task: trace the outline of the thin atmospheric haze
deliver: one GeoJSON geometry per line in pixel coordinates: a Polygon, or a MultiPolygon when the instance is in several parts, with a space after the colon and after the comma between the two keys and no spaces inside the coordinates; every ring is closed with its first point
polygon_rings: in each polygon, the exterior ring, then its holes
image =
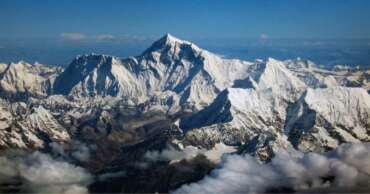
{"type": "Polygon", "coordinates": [[[0,15],[1,28],[0,33],[0,60],[4,62],[15,62],[21,60],[25,60],[32,63],[36,61],[53,65],[67,65],[75,55],[83,53],[102,53],[125,57],[138,55],[155,40],[167,32],[179,37],[196,42],[201,46],[229,58],[241,58],[251,60],[270,57],[285,59],[301,57],[310,59],[320,64],[327,65],[344,64],[354,66],[369,66],[370,51],[370,25],[368,21],[370,17],[370,2],[366,0],[320,0],[316,1],[304,0],[261,1],[255,0],[179,1],[162,0],[158,1],[140,0],[111,1],[103,2],[99,0],[69,0],[58,2],[47,0],[30,1],[24,0],[1,0],[0,5],[1,10],[0,15]]]}

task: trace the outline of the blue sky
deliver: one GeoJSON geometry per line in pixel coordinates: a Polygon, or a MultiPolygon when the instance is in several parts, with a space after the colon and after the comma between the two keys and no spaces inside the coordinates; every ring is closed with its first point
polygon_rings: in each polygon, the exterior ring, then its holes
{"type": "Polygon", "coordinates": [[[90,36],[108,35],[115,36],[150,37],[157,37],[167,31],[180,37],[191,38],[224,38],[243,39],[263,37],[280,38],[370,38],[370,1],[366,0],[194,0],[190,1],[180,0],[66,0],[59,1],[50,0],[0,0],[0,20],[1,26],[0,37],[4,39],[20,39],[24,40],[39,39],[55,40],[68,33],[82,34],[90,36]]]}
{"type": "Polygon", "coordinates": [[[16,59],[26,55],[21,54],[29,51],[19,50],[19,47],[26,50],[32,48],[41,47],[45,50],[37,52],[58,52],[56,48],[69,46],[68,53],[87,52],[99,48],[98,51],[104,51],[115,54],[121,50],[131,50],[121,55],[126,55],[136,53],[148,46],[151,42],[168,32],[180,38],[193,41],[209,49],[217,49],[220,45],[237,48],[241,48],[245,45],[263,44],[273,45],[285,44],[290,40],[299,41],[303,45],[319,45],[328,40],[342,41],[349,43],[359,42],[363,46],[370,46],[370,0],[364,0],[104,0],[0,0],[0,60],[5,60],[17,53],[16,59]],[[13,55],[7,50],[6,56],[3,49],[11,47],[14,51],[13,55]]]}

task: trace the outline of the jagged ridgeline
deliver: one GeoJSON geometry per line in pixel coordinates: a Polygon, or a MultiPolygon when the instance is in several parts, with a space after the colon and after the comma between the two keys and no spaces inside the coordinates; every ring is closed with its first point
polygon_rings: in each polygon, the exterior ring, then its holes
{"type": "MultiPolygon", "coordinates": [[[[80,160],[77,156],[71,157],[73,161],[97,174],[124,171],[136,177],[130,180],[116,174],[119,178],[114,191],[137,192],[150,192],[157,189],[164,192],[177,188],[182,184],[200,179],[213,168],[223,153],[235,152],[251,154],[263,161],[270,161],[279,149],[322,152],[334,149],[344,142],[370,142],[370,71],[365,69],[324,69],[307,60],[301,59],[281,61],[270,58],[266,60],[246,61],[235,59],[227,59],[200,48],[194,44],[166,34],[138,56],[126,58],[94,54],[77,56],[66,69],[38,64],[31,65],[23,61],[9,64],[0,64],[0,150],[12,148],[27,150],[40,150],[47,153],[55,153],[57,144],[60,156],[70,158],[78,145],[88,145],[90,151],[89,160],[80,160]],[[144,177],[157,176],[161,171],[164,177],[174,172],[174,180],[169,180],[167,185],[151,185],[140,178],[144,177]],[[143,170],[144,162],[149,161],[168,161],[164,164],[160,163],[153,171],[143,170]],[[183,166],[200,170],[193,174],[181,172],[183,166]],[[178,153],[174,159],[165,153],[178,153]],[[121,184],[123,180],[127,182],[125,186],[121,184]],[[128,187],[128,183],[136,186],[128,187]]],[[[103,181],[91,187],[95,191],[99,191],[107,183],[103,181]]]]}

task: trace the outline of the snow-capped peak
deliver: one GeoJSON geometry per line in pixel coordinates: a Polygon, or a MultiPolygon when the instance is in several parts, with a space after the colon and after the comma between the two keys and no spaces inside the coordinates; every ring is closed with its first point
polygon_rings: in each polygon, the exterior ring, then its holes
{"type": "Polygon", "coordinates": [[[226,59],[198,47],[194,44],[166,34],[141,55],[125,59],[107,55],[90,54],[77,56],[62,74],[56,69],[38,64],[32,65],[22,62],[11,64],[0,64],[0,95],[16,100],[10,103],[6,100],[0,101],[0,106],[3,110],[0,114],[0,147],[15,145],[20,148],[41,147],[51,139],[56,142],[62,142],[81,137],[101,137],[112,134],[108,139],[117,139],[119,147],[123,143],[141,141],[157,132],[150,128],[153,121],[161,125],[157,130],[162,130],[172,118],[176,119],[175,128],[179,127],[178,132],[186,132],[182,142],[211,148],[213,144],[239,145],[245,143],[246,153],[256,152],[260,158],[269,159],[273,154],[275,144],[283,148],[286,139],[299,149],[306,150],[321,150],[316,148],[333,148],[342,142],[370,141],[369,129],[370,97],[365,89],[332,87],[336,85],[364,86],[367,82],[368,72],[355,72],[342,70],[337,72],[320,69],[310,62],[301,59],[285,61],[280,61],[272,58],[250,62],[234,59],[226,59]],[[131,118],[140,122],[131,124],[133,129],[140,125],[135,131],[122,122],[130,122],[131,118]],[[317,87],[329,87],[324,89],[309,89],[317,87]],[[157,120],[166,114],[166,120],[157,120]],[[18,103],[18,96],[24,103],[18,103]],[[122,118],[132,113],[132,117],[122,118]],[[148,120],[148,126],[143,120],[148,120]]]}
{"type": "Polygon", "coordinates": [[[193,43],[188,41],[182,40],[168,33],[166,34],[156,41],[145,51],[144,50],[144,55],[147,53],[157,52],[170,51],[177,53],[179,50],[184,49],[191,48],[189,49],[198,52],[203,51],[203,50],[193,43]]]}
{"type": "Polygon", "coordinates": [[[289,101],[293,101],[303,92],[306,87],[304,83],[297,78],[289,69],[287,69],[283,62],[269,57],[265,63],[257,63],[254,68],[248,80],[246,80],[246,86],[254,88],[257,90],[262,90],[271,89],[273,92],[289,101]]]}
{"type": "Polygon", "coordinates": [[[3,95],[17,99],[21,99],[28,96],[39,97],[45,97],[50,89],[50,82],[52,78],[57,72],[58,68],[49,67],[39,64],[32,65],[24,61],[20,61],[17,63],[11,63],[8,65],[2,65],[0,68],[1,72],[0,81],[0,89],[3,95]]]}
{"type": "Polygon", "coordinates": [[[351,142],[370,141],[369,131],[370,119],[369,121],[370,109],[370,97],[366,90],[359,88],[337,87],[321,88],[313,89],[309,88],[292,109],[288,115],[295,115],[288,118],[285,131],[289,132],[289,137],[293,144],[300,149],[307,151],[321,150],[323,148],[335,148],[340,142],[351,142]]]}
{"type": "Polygon", "coordinates": [[[161,39],[162,39],[166,41],[166,43],[171,44],[175,43],[179,43],[184,44],[182,43],[188,42],[183,40],[182,40],[176,37],[175,37],[172,35],[168,33],[164,35],[161,39]]]}
{"type": "Polygon", "coordinates": [[[278,60],[271,57],[268,57],[268,59],[266,61],[267,64],[279,64],[282,62],[278,60]]]}
{"type": "Polygon", "coordinates": [[[166,33],[163,37],[158,40],[158,42],[164,42],[164,43],[173,45],[174,44],[187,44],[194,45],[194,44],[188,41],[184,40],[182,40],[168,33],[166,33]]]}

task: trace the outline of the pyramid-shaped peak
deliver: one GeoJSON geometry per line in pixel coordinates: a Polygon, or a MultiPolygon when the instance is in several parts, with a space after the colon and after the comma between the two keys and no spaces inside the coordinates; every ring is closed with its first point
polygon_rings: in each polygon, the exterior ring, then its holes
{"type": "Polygon", "coordinates": [[[280,64],[283,62],[281,61],[280,61],[271,57],[269,57],[266,62],[268,64],[280,64]]]}
{"type": "Polygon", "coordinates": [[[175,39],[179,39],[175,37],[169,33],[167,33],[162,37],[169,40],[173,39],[177,40],[175,39]]]}
{"type": "Polygon", "coordinates": [[[179,45],[188,45],[194,50],[200,50],[200,48],[194,44],[188,41],[182,40],[168,33],[166,33],[166,34],[152,44],[144,53],[149,53],[153,51],[161,50],[169,47],[172,48],[176,47],[179,45]]]}
{"type": "Polygon", "coordinates": [[[181,40],[169,33],[167,33],[162,37],[168,40],[180,40],[181,42],[181,40]]]}
{"type": "Polygon", "coordinates": [[[157,41],[155,42],[158,42],[162,44],[167,44],[165,45],[172,44],[170,45],[178,43],[181,44],[193,44],[187,41],[183,40],[182,40],[174,36],[169,33],[167,33],[163,36],[157,41]]]}

